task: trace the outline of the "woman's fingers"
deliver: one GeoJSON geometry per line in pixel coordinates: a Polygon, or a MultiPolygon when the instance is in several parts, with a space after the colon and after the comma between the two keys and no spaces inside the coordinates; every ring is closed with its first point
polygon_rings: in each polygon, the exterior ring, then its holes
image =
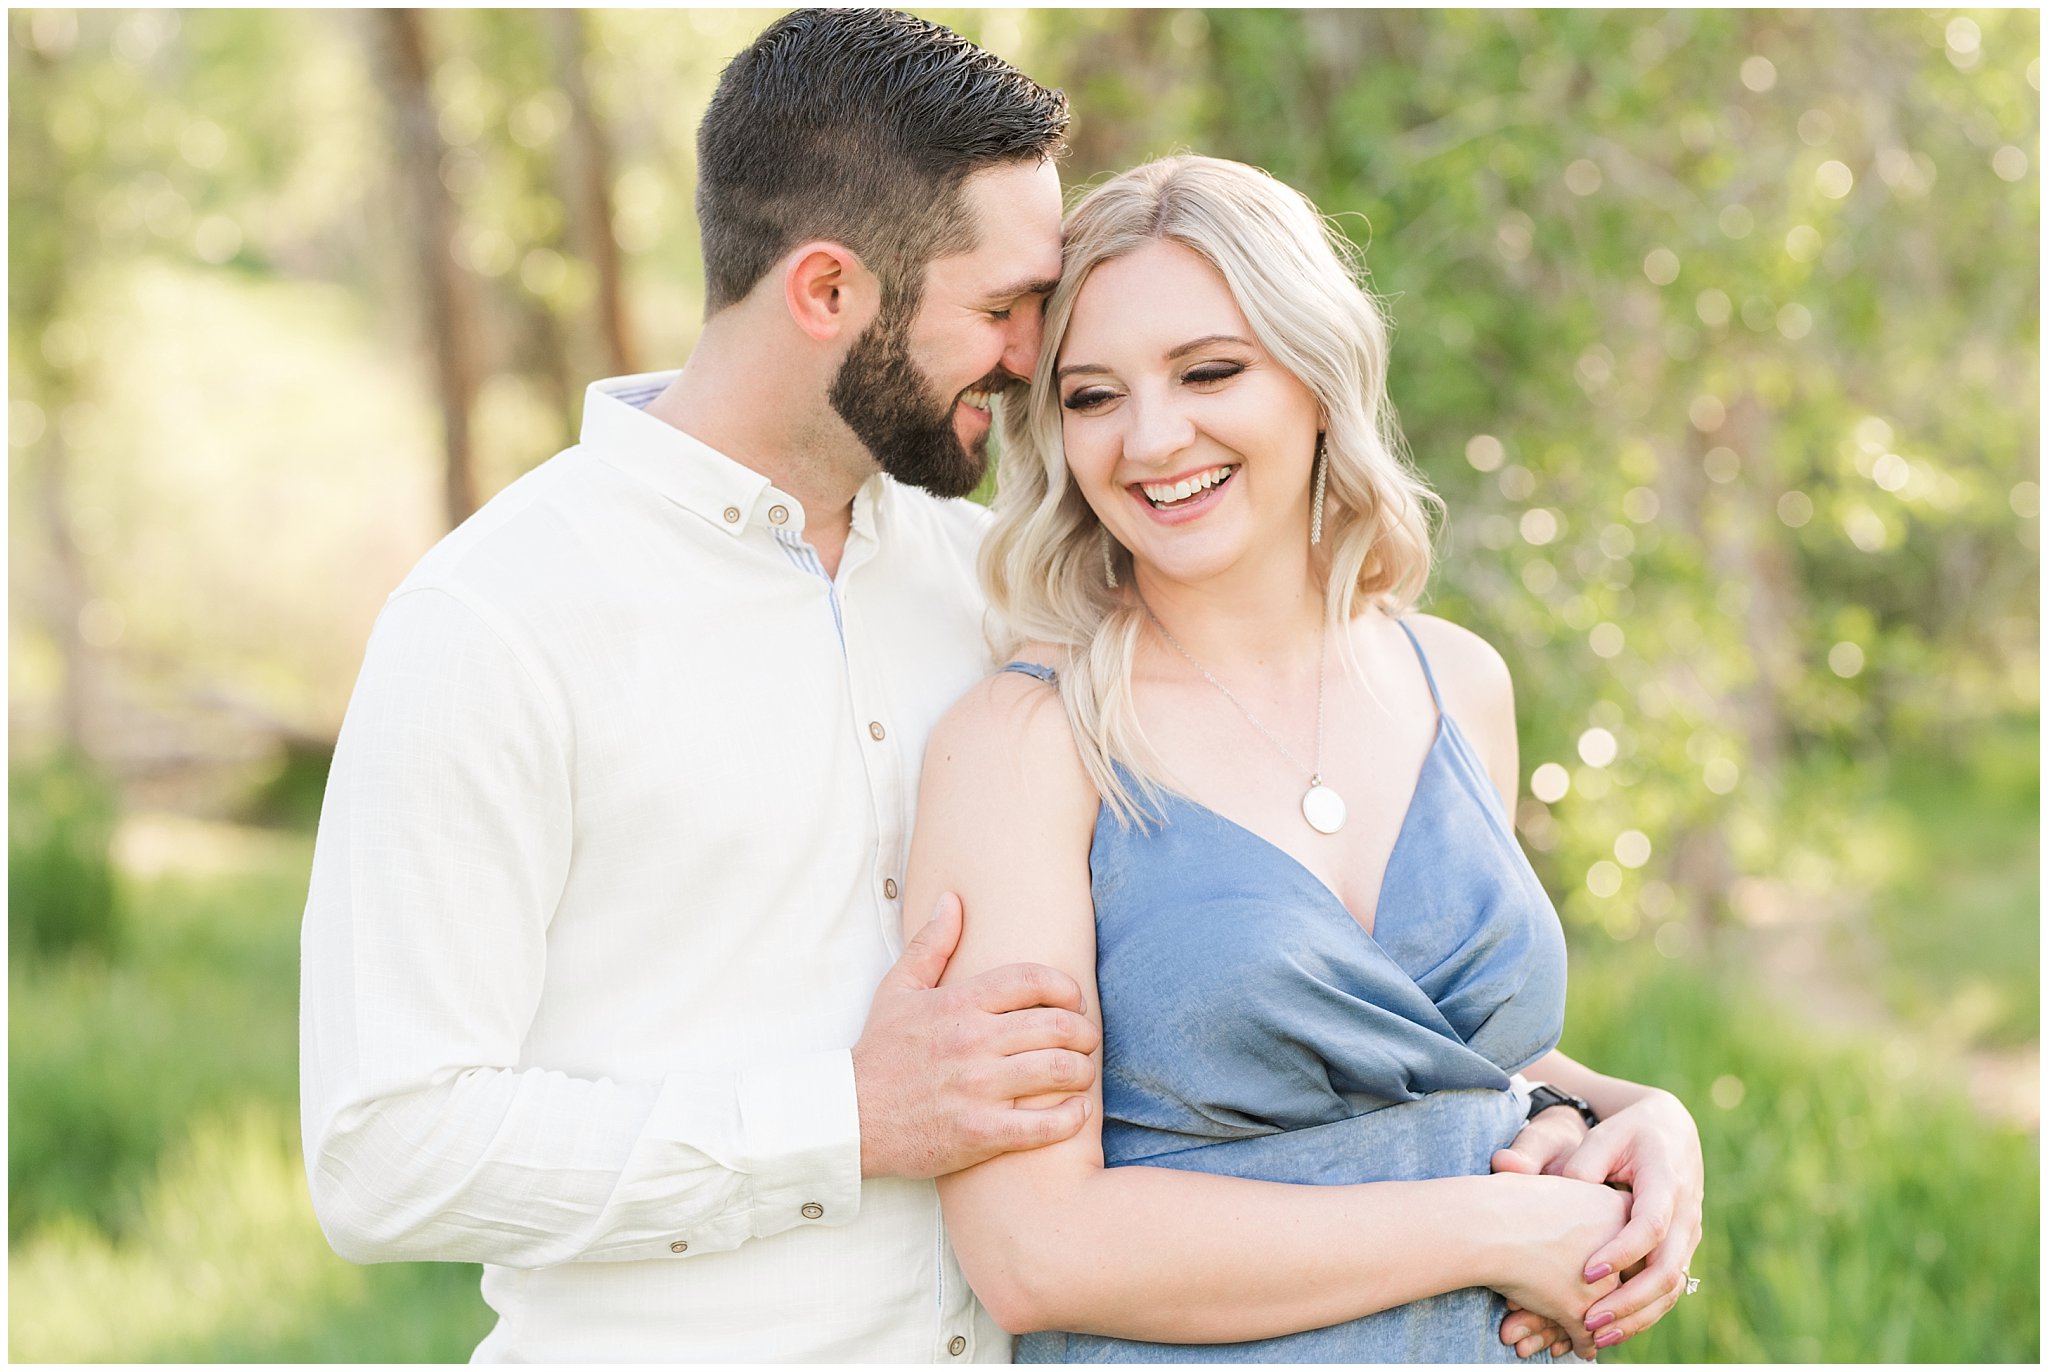
{"type": "MultiPolygon", "coordinates": [[[[1648,1269],[1636,1281],[1654,1280],[1656,1294],[1645,1304],[1626,1316],[1618,1317],[1598,1330],[1594,1340],[1596,1348],[1609,1348],[1647,1329],[1670,1311],[1684,1292],[1685,1278],[1683,1273],[1648,1269]]],[[[1589,1320],[1598,1317],[1589,1313],[1589,1320]]]]}
{"type": "Polygon", "coordinates": [[[1585,1315],[1590,1327],[1634,1321],[1631,1333],[1648,1327],[1670,1309],[1673,1289],[1683,1291],[1685,1269],[1689,1267],[1700,1240],[1701,1223],[1696,1213],[1671,1230],[1651,1252],[1646,1263],[1610,1294],[1595,1302],[1585,1315]]]}

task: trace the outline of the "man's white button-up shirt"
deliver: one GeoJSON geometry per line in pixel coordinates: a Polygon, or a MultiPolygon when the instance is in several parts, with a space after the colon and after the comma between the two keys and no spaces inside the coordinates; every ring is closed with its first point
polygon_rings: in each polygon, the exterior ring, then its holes
{"type": "Polygon", "coordinates": [[[512,485],[428,553],[382,611],[342,730],[321,819],[303,938],[302,1106],[310,1185],[324,1229],[345,1257],[481,1261],[497,1325],[476,1352],[479,1360],[1008,1360],[1009,1341],[973,1300],[945,1241],[931,1183],[862,1179],[851,1054],[874,988],[900,948],[900,890],[923,745],[938,716],[988,668],[974,564],[986,512],[874,478],[860,490],[836,580],[803,541],[803,507],[763,477],[640,411],[672,373],[601,382],[590,389],[581,441],[512,485]]]}

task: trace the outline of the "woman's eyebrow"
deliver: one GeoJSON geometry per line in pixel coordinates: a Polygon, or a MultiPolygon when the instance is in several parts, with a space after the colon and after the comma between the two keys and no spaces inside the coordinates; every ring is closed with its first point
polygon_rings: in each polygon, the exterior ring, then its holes
{"type": "MultiPolygon", "coordinates": [[[[1212,334],[1188,341],[1173,348],[1165,356],[1169,361],[1218,344],[1233,344],[1248,348],[1254,346],[1251,341],[1235,335],[1212,334]]],[[[1071,375],[1107,373],[1110,369],[1100,364],[1076,363],[1057,368],[1054,380],[1063,380],[1071,375]]]]}
{"type": "Polygon", "coordinates": [[[1234,335],[1220,334],[1212,334],[1186,342],[1169,351],[1166,355],[1168,360],[1176,359],[1188,353],[1219,344],[1234,344],[1245,347],[1253,346],[1249,340],[1234,335]]]}

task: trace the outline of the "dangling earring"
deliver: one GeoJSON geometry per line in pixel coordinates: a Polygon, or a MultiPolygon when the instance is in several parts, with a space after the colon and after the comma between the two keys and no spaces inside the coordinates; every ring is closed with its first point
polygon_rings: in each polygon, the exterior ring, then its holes
{"type": "Polygon", "coordinates": [[[1310,543],[1314,546],[1321,544],[1328,466],[1325,434],[1319,434],[1316,449],[1313,485],[1310,543]]]}
{"type": "Polygon", "coordinates": [[[1113,589],[1119,585],[1114,566],[1113,549],[1114,545],[1106,528],[1100,531],[1100,542],[1104,577],[1106,586],[1113,589]]]}

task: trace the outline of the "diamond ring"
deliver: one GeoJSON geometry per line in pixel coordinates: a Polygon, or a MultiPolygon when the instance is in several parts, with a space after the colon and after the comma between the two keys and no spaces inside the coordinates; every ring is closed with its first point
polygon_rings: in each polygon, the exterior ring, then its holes
{"type": "Polygon", "coordinates": [[[1695,1294],[1700,1288],[1700,1279],[1682,1271],[1685,1283],[1682,1295],[1688,1295],[1695,1294]]]}

